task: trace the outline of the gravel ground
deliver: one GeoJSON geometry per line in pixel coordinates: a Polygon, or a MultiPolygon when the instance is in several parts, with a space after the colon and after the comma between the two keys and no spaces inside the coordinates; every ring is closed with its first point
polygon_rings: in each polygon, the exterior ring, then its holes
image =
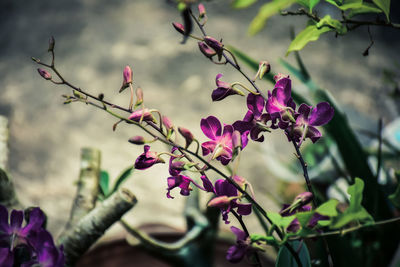
{"type": "MultiPolygon", "coordinates": [[[[0,29],[2,36],[0,43],[0,114],[8,116],[11,129],[9,166],[21,201],[42,207],[49,215],[49,228],[54,232],[60,231],[67,219],[75,189],[75,182],[79,172],[80,147],[96,147],[102,151],[102,167],[114,177],[123,169],[132,164],[143,148],[128,144],[127,138],[141,133],[138,129],[122,124],[113,132],[114,119],[102,112],[82,104],[63,105],[60,95],[69,91],[45,81],[37,74],[36,67],[30,60],[31,55],[44,60],[49,59],[46,52],[48,36],[54,35],[56,39],[56,63],[59,69],[70,82],[95,94],[104,93],[106,98],[122,105],[128,105],[128,90],[121,94],[117,94],[122,78],[122,70],[127,63],[133,67],[135,83],[144,89],[146,107],[157,108],[172,119],[175,124],[187,127],[202,141],[206,140],[199,127],[200,118],[213,114],[230,124],[244,115],[244,98],[232,97],[223,102],[211,103],[210,95],[215,86],[214,81],[216,73],[223,73],[225,81],[244,81],[230,67],[213,65],[199,54],[196,42],[190,41],[185,45],[179,44],[181,36],[171,28],[171,22],[181,20],[174,6],[160,0],[135,1],[80,0],[38,1],[4,0],[0,4],[0,29]]],[[[375,43],[367,58],[361,55],[369,43],[366,27],[346,36],[336,38],[332,35],[322,37],[320,41],[308,45],[301,54],[317,84],[329,90],[347,112],[352,123],[358,127],[375,129],[377,118],[383,117],[386,124],[397,116],[397,105],[386,97],[387,90],[381,85],[382,68],[394,68],[394,64],[400,60],[398,49],[400,44],[399,31],[371,28],[375,43]]],[[[277,59],[283,57],[290,41],[289,30],[292,25],[297,32],[305,25],[305,19],[274,17],[260,34],[251,38],[245,34],[248,24],[257,11],[257,6],[248,10],[236,11],[229,8],[228,1],[217,1],[205,4],[209,15],[208,33],[247,52],[254,58],[271,61],[273,72],[285,72],[277,59]]],[[[164,223],[179,228],[185,227],[181,214],[185,199],[176,192],[174,201],[165,198],[166,179],[168,175],[166,165],[158,165],[147,171],[137,171],[127,185],[138,197],[140,203],[127,215],[133,224],[164,223]]],[[[261,156],[261,151],[278,158],[293,154],[283,135],[272,134],[263,145],[250,144],[242,161],[240,174],[253,183],[258,200],[268,208],[276,208],[265,192],[274,190],[276,183],[261,156]]],[[[271,89],[270,84],[259,82],[263,89],[271,89]]],[[[164,146],[155,146],[156,149],[165,150],[164,146]]],[[[250,221],[250,227],[257,223],[250,221]]],[[[290,55],[287,60],[294,62],[290,55]]]]}

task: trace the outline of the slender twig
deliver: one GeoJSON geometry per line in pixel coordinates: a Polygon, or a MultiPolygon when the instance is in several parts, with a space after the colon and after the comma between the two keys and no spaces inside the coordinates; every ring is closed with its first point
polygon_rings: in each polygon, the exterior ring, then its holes
{"type": "Polygon", "coordinates": [[[356,231],[360,229],[369,227],[378,226],[390,223],[392,223],[400,221],[400,216],[395,218],[380,221],[370,224],[362,224],[352,227],[345,229],[338,230],[326,232],[317,233],[299,237],[289,237],[289,240],[312,239],[320,237],[324,237],[338,235],[343,236],[348,233],[356,231]]]}

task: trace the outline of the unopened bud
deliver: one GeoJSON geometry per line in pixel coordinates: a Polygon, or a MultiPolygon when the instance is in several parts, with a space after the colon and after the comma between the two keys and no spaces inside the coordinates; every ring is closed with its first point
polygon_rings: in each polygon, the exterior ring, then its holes
{"type": "Polygon", "coordinates": [[[200,3],[198,6],[199,18],[204,18],[204,17],[206,14],[206,10],[203,4],[200,3]]]}
{"type": "Polygon", "coordinates": [[[269,73],[271,67],[270,66],[269,62],[265,61],[261,61],[259,64],[259,68],[256,77],[257,75],[260,80],[261,80],[266,73],[269,73]]]}
{"type": "Polygon", "coordinates": [[[218,60],[221,60],[223,51],[223,44],[219,41],[214,38],[209,36],[205,36],[204,38],[204,42],[209,46],[216,52],[218,56],[218,60]]]}
{"type": "Polygon", "coordinates": [[[176,31],[177,31],[182,34],[186,33],[185,32],[184,27],[181,23],[177,23],[176,22],[172,23],[172,24],[176,31]]]}
{"type": "Polygon", "coordinates": [[[123,82],[121,87],[119,91],[120,93],[126,88],[130,86],[128,85],[132,83],[133,73],[133,72],[129,65],[128,65],[124,68],[123,73],[123,82]]]}
{"type": "Polygon", "coordinates": [[[242,148],[242,144],[241,135],[239,131],[237,130],[235,130],[232,135],[232,146],[234,149],[238,148],[242,148]]]}
{"type": "Polygon", "coordinates": [[[301,202],[301,206],[305,205],[311,202],[313,198],[313,194],[310,192],[304,192],[302,193],[297,196],[296,197],[294,201],[296,201],[300,200],[301,202]]]}
{"type": "Polygon", "coordinates": [[[232,178],[241,188],[245,188],[244,187],[247,183],[246,179],[240,176],[236,175],[232,176],[232,178]]]}
{"type": "Polygon", "coordinates": [[[43,78],[47,80],[51,80],[52,78],[51,74],[47,71],[41,68],[39,68],[37,69],[39,73],[43,78]]]}
{"type": "Polygon", "coordinates": [[[135,136],[130,138],[129,139],[128,141],[133,144],[140,145],[145,144],[146,142],[144,138],[145,137],[139,136],[135,136]]]}
{"type": "Polygon", "coordinates": [[[55,44],[55,40],[53,36],[51,36],[49,40],[48,52],[52,52],[54,50],[55,44]]]}
{"type": "Polygon", "coordinates": [[[183,137],[185,138],[186,142],[186,148],[193,142],[194,138],[193,134],[187,129],[183,127],[179,127],[178,130],[183,137]]]}
{"type": "Polygon", "coordinates": [[[130,120],[138,122],[141,120],[144,121],[155,121],[155,119],[153,115],[149,109],[146,108],[144,109],[137,110],[132,113],[131,114],[128,118],[130,120]]]}
{"type": "Polygon", "coordinates": [[[143,102],[143,90],[139,87],[138,87],[135,92],[136,96],[136,100],[137,99],[135,104],[135,108],[136,107],[140,106],[143,102]]]}
{"type": "Polygon", "coordinates": [[[225,196],[222,196],[216,197],[209,201],[207,205],[208,206],[210,207],[225,208],[230,205],[231,199],[229,197],[224,195],[225,196]]]}
{"type": "Polygon", "coordinates": [[[168,131],[172,129],[173,129],[173,125],[170,119],[166,116],[162,116],[162,122],[164,126],[165,126],[168,131]]]}
{"type": "Polygon", "coordinates": [[[208,58],[210,58],[215,55],[216,55],[216,52],[207,45],[206,43],[202,42],[198,42],[198,44],[199,48],[203,55],[204,55],[208,58]]]}

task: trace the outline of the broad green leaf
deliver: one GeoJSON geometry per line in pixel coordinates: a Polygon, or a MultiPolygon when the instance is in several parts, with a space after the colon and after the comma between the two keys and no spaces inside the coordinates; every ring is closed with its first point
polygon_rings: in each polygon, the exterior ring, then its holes
{"type": "Polygon", "coordinates": [[[256,0],[234,0],[232,4],[232,7],[235,8],[239,9],[242,8],[246,8],[255,3],[256,2],[258,1],[256,0]]]}
{"type": "Polygon", "coordinates": [[[381,13],[382,11],[374,5],[369,3],[361,3],[361,5],[360,6],[351,8],[348,14],[347,15],[348,18],[351,18],[357,15],[367,13],[381,13]]]}
{"type": "Polygon", "coordinates": [[[321,19],[316,25],[319,29],[320,28],[324,26],[328,26],[335,29],[340,34],[345,34],[347,31],[346,26],[345,28],[339,20],[332,19],[330,15],[327,15],[321,19]]]}
{"type": "Polygon", "coordinates": [[[131,166],[124,170],[117,179],[111,192],[112,193],[118,190],[118,189],[123,182],[132,174],[134,170],[134,166],[131,166]]]}
{"type": "Polygon", "coordinates": [[[107,171],[101,170],[100,175],[100,182],[99,180],[100,188],[100,192],[104,197],[108,196],[109,192],[109,175],[107,171]]]}
{"type": "Polygon", "coordinates": [[[285,228],[291,223],[296,216],[295,215],[289,216],[284,217],[282,216],[278,213],[272,212],[268,212],[268,216],[272,222],[274,224],[280,227],[285,228]]]}
{"type": "Polygon", "coordinates": [[[338,214],[336,207],[339,201],[335,199],[331,199],[319,206],[316,210],[319,214],[326,216],[333,217],[337,216],[338,214]]]}
{"type": "Polygon", "coordinates": [[[254,35],[260,31],[265,25],[267,20],[269,18],[277,13],[281,10],[287,7],[296,2],[296,0],[274,0],[272,1],[267,3],[263,5],[260,9],[258,13],[251,23],[249,27],[249,33],[250,35],[254,35]]]}
{"type": "Polygon", "coordinates": [[[388,197],[395,207],[400,208],[400,172],[396,172],[396,176],[398,184],[397,183],[397,187],[395,191],[395,192],[388,197]]]}
{"type": "Polygon", "coordinates": [[[382,9],[386,16],[388,22],[389,21],[390,21],[389,17],[390,9],[390,0],[373,0],[373,4],[374,3],[381,9],[382,9]]]}
{"type": "Polygon", "coordinates": [[[319,28],[315,25],[309,25],[311,26],[307,26],[304,30],[299,33],[291,43],[286,54],[286,57],[290,52],[295,51],[297,51],[303,49],[306,44],[312,41],[314,41],[318,40],[319,36],[324,33],[331,31],[333,30],[329,27],[325,27],[319,28]]]}
{"type": "Polygon", "coordinates": [[[309,211],[305,212],[300,212],[296,213],[296,217],[298,220],[301,226],[303,227],[307,226],[308,223],[314,214],[316,212],[312,211],[309,211]]]}
{"type": "Polygon", "coordinates": [[[355,178],[355,183],[349,187],[347,191],[350,196],[350,202],[349,206],[344,213],[339,215],[334,221],[331,228],[340,228],[353,221],[368,221],[373,220],[370,214],[366,211],[362,205],[363,194],[364,186],[364,181],[359,178],[355,178]]]}
{"type": "MultiPolygon", "coordinates": [[[[290,252],[286,247],[287,246],[281,246],[281,247],[278,253],[275,266],[278,267],[297,267],[298,265],[290,252]]],[[[298,241],[291,241],[289,243],[295,251],[298,251],[298,255],[300,259],[300,261],[303,267],[309,267],[311,266],[311,262],[309,253],[307,248],[306,243],[298,241]]]]}

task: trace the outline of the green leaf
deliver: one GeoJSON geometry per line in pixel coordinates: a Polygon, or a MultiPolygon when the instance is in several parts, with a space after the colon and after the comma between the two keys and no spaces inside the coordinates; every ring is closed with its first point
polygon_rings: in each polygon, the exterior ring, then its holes
{"type": "MultiPolygon", "coordinates": [[[[297,267],[298,265],[290,252],[287,248],[286,246],[281,246],[277,257],[275,266],[278,267],[297,267]]],[[[298,255],[300,259],[300,261],[303,267],[309,267],[311,266],[311,262],[309,253],[306,245],[304,242],[296,241],[291,241],[289,243],[295,251],[299,250],[298,255]]]]}
{"type": "Polygon", "coordinates": [[[256,0],[234,0],[232,4],[232,7],[235,8],[239,9],[243,8],[247,8],[248,7],[258,1],[256,0]]]}
{"type": "Polygon", "coordinates": [[[285,228],[294,220],[296,216],[295,215],[282,217],[279,213],[272,212],[268,212],[268,216],[272,222],[274,224],[280,227],[285,228]]]}
{"type": "Polygon", "coordinates": [[[264,241],[268,244],[275,244],[276,242],[275,237],[271,236],[266,236],[258,234],[251,234],[251,236],[250,237],[252,242],[263,241],[264,241]]]}
{"type": "Polygon", "coordinates": [[[395,174],[397,179],[398,185],[397,183],[397,187],[395,191],[395,192],[388,197],[391,202],[392,202],[395,207],[400,208],[400,172],[396,172],[395,174]]]}
{"type": "Polygon", "coordinates": [[[336,207],[339,201],[335,199],[331,199],[319,206],[316,210],[319,214],[326,216],[333,217],[337,216],[338,214],[336,207]]]}
{"type": "Polygon", "coordinates": [[[389,17],[390,9],[390,0],[373,0],[373,4],[374,3],[381,9],[382,9],[386,16],[388,22],[389,21],[390,21],[389,17]]]}
{"type": "Polygon", "coordinates": [[[267,20],[272,16],[279,12],[281,10],[287,7],[296,2],[296,0],[275,0],[270,2],[263,5],[260,9],[258,13],[251,23],[248,30],[250,35],[254,35],[260,31],[265,25],[267,20]]]}
{"type": "Polygon", "coordinates": [[[129,166],[131,167],[126,168],[120,175],[117,179],[111,192],[112,193],[118,190],[118,189],[123,182],[132,174],[134,170],[134,166],[129,166]]]}
{"type": "Polygon", "coordinates": [[[297,3],[307,8],[307,10],[308,8],[310,13],[311,13],[313,8],[321,1],[319,0],[297,0],[297,3]]]}
{"type": "Polygon", "coordinates": [[[306,44],[312,41],[314,41],[318,40],[319,36],[324,33],[331,31],[333,30],[329,27],[325,27],[319,28],[315,25],[308,25],[304,30],[299,33],[291,43],[286,54],[286,57],[290,52],[295,51],[297,51],[303,49],[306,44]]]}
{"type": "Polygon", "coordinates": [[[361,203],[363,198],[364,182],[359,178],[355,178],[355,183],[349,187],[347,191],[350,196],[350,202],[349,206],[343,214],[341,214],[335,218],[334,222],[331,226],[331,228],[340,228],[353,221],[369,221],[373,220],[372,216],[365,210],[361,203]]]}
{"type": "Polygon", "coordinates": [[[315,211],[309,211],[305,212],[300,212],[296,213],[296,218],[297,218],[299,222],[302,227],[306,227],[308,223],[312,217],[314,215],[315,211]]]}
{"type": "Polygon", "coordinates": [[[330,15],[327,15],[321,19],[316,25],[319,29],[320,28],[324,26],[328,26],[335,29],[339,34],[345,34],[347,31],[346,26],[345,28],[339,20],[332,19],[330,15]]]}
{"type": "Polygon", "coordinates": [[[358,6],[356,6],[350,9],[350,11],[347,15],[348,18],[351,18],[357,15],[367,13],[380,13],[383,11],[374,5],[369,3],[362,3],[358,6]]]}
{"type": "Polygon", "coordinates": [[[101,170],[100,175],[100,179],[99,183],[100,187],[100,191],[101,195],[105,197],[108,196],[109,192],[109,175],[107,171],[101,170]]]}

